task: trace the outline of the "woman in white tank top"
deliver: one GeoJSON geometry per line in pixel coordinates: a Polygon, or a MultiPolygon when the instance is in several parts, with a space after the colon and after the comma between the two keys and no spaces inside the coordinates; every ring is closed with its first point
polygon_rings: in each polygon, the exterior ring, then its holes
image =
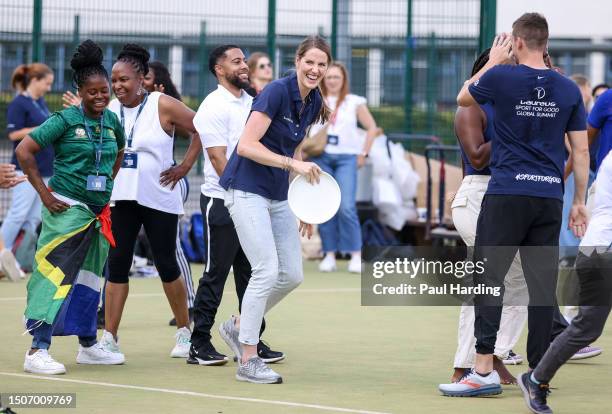
{"type": "MultiPolygon", "coordinates": [[[[358,168],[363,166],[378,132],[375,120],[367,108],[366,98],[349,93],[349,83],[347,68],[341,62],[335,62],[330,65],[321,86],[321,90],[327,105],[333,112],[327,125],[327,144],[323,153],[312,159],[321,169],[334,177],[337,181],[341,191],[341,202],[338,212],[333,218],[319,226],[319,231],[325,256],[318,266],[321,272],[331,272],[336,270],[336,252],[351,253],[351,258],[348,264],[348,272],[361,273],[361,258],[362,238],[361,229],[356,207],[357,177],[358,168]],[[366,140],[359,133],[358,122],[367,130],[366,140]]],[[[311,132],[316,133],[322,126],[315,125],[311,132]]]]}
{"type": "Polygon", "coordinates": [[[193,138],[184,160],[179,166],[173,166],[173,130],[177,128],[197,135],[192,122],[195,113],[181,102],[159,92],[147,93],[143,87],[144,76],[148,71],[149,53],[140,46],[127,44],[119,54],[112,71],[112,85],[116,98],[108,106],[119,118],[126,133],[126,147],[124,161],[116,179],[111,198],[113,231],[118,246],[109,253],[109,276],[106,289],[104,342],[110,351],[119,352],[117,332],[128,293],[128,276],[132,261],[136,238],[142,226],[151,244],[155,265],[163,283],[164,290],[177,322],[176,345],[171,353],[171,357],[187,357],[190,343],[189,321],[186,292],[175,255],[178,217],[184,211],[179,187],[175,185],[178,180],[185,176],[201,152],[200,137],[193,138]]]}

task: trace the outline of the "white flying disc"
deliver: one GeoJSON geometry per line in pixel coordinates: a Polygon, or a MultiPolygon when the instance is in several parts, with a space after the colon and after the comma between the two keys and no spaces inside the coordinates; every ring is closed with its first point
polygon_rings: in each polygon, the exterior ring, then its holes
{"type": "Polygon", "coordinates": [[[321,171],[320,178],[320,183],[310,184],[304,176],[299,175],[291,182],[288,192],[288,203],[290,208],[296,216],[305,223],[312,224],[318,224],[323,223],[331,219],[335,215],[339,208],[341,199],[341,194],[339,186],[333,177],[327,173],[321,171]]]}

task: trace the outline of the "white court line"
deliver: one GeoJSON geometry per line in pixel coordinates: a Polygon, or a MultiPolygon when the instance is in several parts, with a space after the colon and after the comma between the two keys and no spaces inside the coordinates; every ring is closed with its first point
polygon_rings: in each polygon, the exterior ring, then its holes
{"type": "Polygon", "coordinates": [[[270,400],[252,398],[228,396],[209,394],[190,391],[129,385],[125,384],[121,384],[71,379],[24,374],[0,372],[0,375],[17,377],[31,379],[35,379],[73,383],[118,388],[138,390],[190,396],[233,401],[248,402],[293,407],[310,408],[318,410],[362,414],[388,414],[390,413],[352,409],[312,404],[299,403],[286,401],[270,400]]]}
{"type": "MultiPolygon", "coordinates": [[[[361,288],[335,288],[313,289],[308,289],[307,288],[294,290],[292,293],[354,293],[361,292],[361,288]]],[[[136,293],[128,295],[128,298],[140,298],[161,297],[165,297],[165,293],[136,293]]],[[[19,301],[25,301],[27,297],[23,296],[18,297],[0,297],[0,302],[19,301]]]]}

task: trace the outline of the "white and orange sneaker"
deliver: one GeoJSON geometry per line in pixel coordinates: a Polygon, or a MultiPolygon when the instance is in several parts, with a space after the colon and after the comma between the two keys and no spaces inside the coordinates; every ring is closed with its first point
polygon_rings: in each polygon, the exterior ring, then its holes
{"type": "Polygon", "coordinates": [[[472,397],[493,395],[502,394],[502,389],[498,373],[494,370],[486,376],[481,376],[473,370],[458,382],[450,384],[440,384],[439,387],[440,392],[445,396],[456,397],[472,397]]]}

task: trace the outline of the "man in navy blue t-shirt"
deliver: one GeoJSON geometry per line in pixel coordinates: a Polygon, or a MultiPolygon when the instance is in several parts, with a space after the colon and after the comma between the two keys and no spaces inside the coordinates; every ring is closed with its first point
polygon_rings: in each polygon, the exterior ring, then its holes
{"type": "MultiPolygon", "coordinates": [[[[545,18],[537,13],[526,13],[514,22],[512,36],[502,34],[496,38],[487,64],[464,85],[457,98],[459,106],[493,103],[495,112],[490,165],[491,177],[478,221],[474,259],[485,263],[485,273],[475,277],[475,283],[493,287],[501,287],[506,273],[519,246],[531,246],[520,248],[524,272],[530,295],[528,351],[529,367],[535,367],[549,346],[551,333],[557,276],[558,240],[562,217],[564,157],[564,133],[568,134],[571,146],[576,189],[570,216],[570,225],[577,236],[584,234],[586,223],[585,193],[588,177],[588,151],[584,105],[578,88],[572,81],[546,66],[544,59],[548,37],[548,26],[545,18]],[[511,52],[518,65],[501,65],[511,52]]],[[[501,314],[502,296],[478,295],[475,299],[476,366],[473,373],[462,383],[457,384],[457,395],[474,396],[502,393],[499,377],[493,369],[493,354],[501,314]]]]}

